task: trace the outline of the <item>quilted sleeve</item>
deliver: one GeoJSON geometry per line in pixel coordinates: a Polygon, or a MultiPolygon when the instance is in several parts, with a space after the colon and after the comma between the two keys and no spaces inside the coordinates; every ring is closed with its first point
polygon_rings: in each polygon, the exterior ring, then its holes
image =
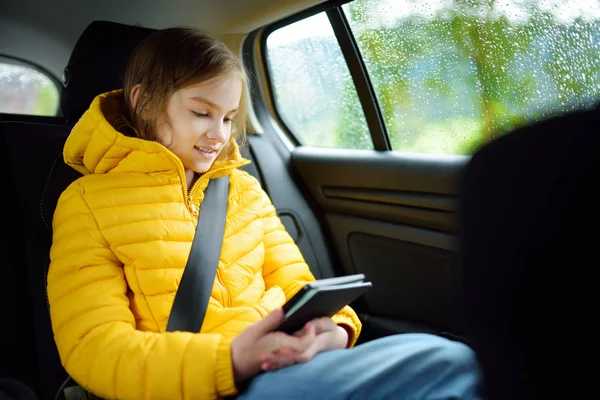
{"type": "MultiPolygon", "coordinates": [[[[264,241],[265,253],[265,260],[263,266],[263,275],[267,288],[276,285],[283,289],[288,300],[307,283],[315,279],[304,259],[299,249],[276,214],[276,210],[268,196],[259,186],[257,190],[261,191],[263,212],[262,216],[265,229],[264,241]]],[[[345,327],[349,334],[349,347],[354,345],[361,331],[362,325],[357,315],[351,307],[346,306],[332,318],[334,322],[345,327]]]]}
{"type": "Polygon", "coordinates": [[[63,366],[76,382],[88,390],[106,399],[209,399],[236,394],[230,353],[230,341],[218,334],[195,334],[182,332],[164,333],[143,332],[136,330],[136,322],[130,309],[127,294],[128,289],[122,266],[104,239],[93,215],[86,203],[81,183],[77,180],[62,195],[58,203],[53,222],[54,229],[50,268],[48,276],[48,294],[53,332],[63,366]]]}

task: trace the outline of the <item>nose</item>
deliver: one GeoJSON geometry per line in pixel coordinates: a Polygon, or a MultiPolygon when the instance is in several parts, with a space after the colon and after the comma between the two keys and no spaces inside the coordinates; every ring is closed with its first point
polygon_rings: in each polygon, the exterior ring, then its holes
{"type": "Polygon", "coordinates": [[[223,120],[219,119],[212,123],[210,128],[207,133],[208,138],[212,141],[219,143],[223,143],[228,140],[229,132],[229,126],[227,126],[223,120]]]}

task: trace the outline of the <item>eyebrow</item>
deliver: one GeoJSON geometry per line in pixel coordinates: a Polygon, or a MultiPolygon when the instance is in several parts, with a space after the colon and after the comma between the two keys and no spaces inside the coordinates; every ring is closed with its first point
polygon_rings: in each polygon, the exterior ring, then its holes
{"type": "MultiPolygon", "coordinates": [[[[203,97],[199,96],[195,96],[191,98],[192,100],[202,102],[207,104],[213,108],[221,110],[219,109],[221,109],[218,105],[211,101],[203,97]]],[[[238,111],[238,107],[230,111],[226,114],[235,113],[238,111]]]]}

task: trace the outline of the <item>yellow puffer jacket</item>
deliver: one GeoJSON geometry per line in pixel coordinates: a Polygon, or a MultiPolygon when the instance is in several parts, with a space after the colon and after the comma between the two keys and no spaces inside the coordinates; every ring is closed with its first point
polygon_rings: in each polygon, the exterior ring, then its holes
{"type": "MultiPolygon", "coordinates": [[[[53,222],[54,233],[48,282],[48,292],[53,330],[62,362],[69,374],[83,387],[104,398],[135,399],[207,399],[236,394],[230,351],[231,340],[248,326],[282,305],[307,282],[314,279],[295,244],[276,216],[274,207],[255,179],[237,168],[247,163],[236,148],[226,160],[218,162],[187,192],[183,165],[176,156],[161,144],[128,137],[116,131],[111,124],[118,114],[120,91],[98,96],[73,130],[64,147],[64,161],[85,175],[66,188],[58,203],[53,222]],[[201,333],[165,332],[169,315],[194,237],[198,210],[209,179],[230,174],[230,188],[224,242],[214,285],[201,333]]],[[[355,342],[361,330],[360,322],[351,308],[347,307],[333,319],[350,327],[355,342]]]]}

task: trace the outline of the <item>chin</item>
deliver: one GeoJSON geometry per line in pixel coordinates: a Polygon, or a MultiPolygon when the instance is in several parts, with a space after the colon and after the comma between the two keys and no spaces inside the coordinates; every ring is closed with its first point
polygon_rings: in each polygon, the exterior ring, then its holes
{"type": "Polygon", "coordinates": [[[202,174],[206,173],[210,169],[213,164],[212,162],[208,164],[197,164],[192,168],[191,169],[198,174],[202,175],[202,174]]]}

